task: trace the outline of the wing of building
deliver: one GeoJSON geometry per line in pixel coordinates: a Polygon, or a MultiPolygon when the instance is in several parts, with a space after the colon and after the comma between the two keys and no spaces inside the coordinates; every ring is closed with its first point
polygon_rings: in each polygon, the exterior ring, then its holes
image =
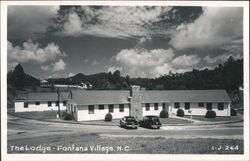
{"type": "Polygon", "coordinates": [[[17,99],[14,101],[15,107],[15,112],[24,112],[39,111],[43,111],[58,110],[58,108],[59,106],[61,110],[66,110],[67,103],[71,98],[71,93],[69,92],[60,92],[59,95],[59,100],[57,92],[29,92],[31,93],[26,93],[19,96],[19,99],[17,99]]]}
{"type": "MultiPolygon", "coordinates": [[[[194,115],[205,115],[208,110],[212,110],[215,111],[217,116],[230,116],[230,105],[231,101],[226,91],[224,90],[162,90],[158,91],[154,90],[143,90],[138,86],[131,86],[131,90],[74,90],[60,94],[62,107],[74,116],[75,120],[79,121],[96,120],[103,120],[107,113],[111,113],[114,118],[121,118],[124,116],[134,116],[139,119],[146,115],[159,115],[162,110],[166,110],[171,114],[176,114],[178,109],[183,109],[185,115],[190,115],[191,112],[194,115]]],[[[56,110],[57,93],[37,93],[35,94],[29,94],[28,99],[18,100],[15,103],[15,112],[30,111],[56,110]],[[51,103],[48,102],[52,102],[53,106],[48,107],[51,103]],[[43,104],[43,107],[36,107],[40,105],[43,104]],[[39,100],[40,104],[37,103],[39,100]]]]}

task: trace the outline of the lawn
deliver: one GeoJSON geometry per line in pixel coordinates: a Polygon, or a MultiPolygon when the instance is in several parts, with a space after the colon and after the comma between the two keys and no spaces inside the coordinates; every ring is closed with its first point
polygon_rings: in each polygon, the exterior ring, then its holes
{"type": "MultiPolygon", "coordinates": [[[[206,118],[203,116],[192,116],[193,119],[201,121],[209,121],[213,122],[228,121],[240,121],[241,119],[241,117],[239,116],[229,116],[231,117],[225,116],[218,116],[215,118],[206,118]]],[[[183,116],[186,118],[190,118],[190,116],[183,116]]]]}
{"type": "MultiPolygon", "coordinates": [[[[20,117],[32,119],[39,120],[45,120],[52,119],[56,119],[57,113],[59,112],[55,111],[42,111],[38,112],[24,112],[12,113],[10,114],[16,116],[20,117]]],[[[62,110],[61,113],[63,112],[62,110]]]]}
{"type": "MultiPolygon", "coordinates": [[[[119,123],[120,119],[114,119],[110,122],[105,121],[103,120],[85,121],[77,122],[69,120],[69,121],[64,120],[60,119],[60,120],[56,118],[57,112],[58,111],[42,111],[40,112],[27,112],[11,113],[12,115],[25,118],[39,120],[46,121],[50,121],[71,122],[71,123],[73,122],[81,124],[92,124],[92,125],[96,124],[100,124],[112,126],[116,126],[120,124],[119,123]]],[[[160,118],[161,123],[165,125],[174,124],[178,125],[179,124],[189,124],[190,122],[190,121],[173,118],[160,118]]]]}
{"type": "MultiPolygon", "coordinates": [[[[34,140],[39,140],[34,143],[32,141],[24,139],[15,140],[14,142],[8,141],[8,145],[22,146],[24,142],[26,146],[36,146],[40,145],[53,148],[45,153],[95,153],[104,154],[107,152],[108,154],[112,153],[127,154],[242,154],[244,150],[243,149],[243,140],[235,139],[221,139],[203,138],[183,139],[179,139],[159,137],[152,138],[136,137],[129,137],[131,138],[124,137],[120,138],[112,137],[101,137],[97,134],[91,133],[83,133],[79,134],[71,135],[47,136],[34,140]],[[91,151],[90,146],[94,146],[107,147],[111,147],[116,150],[106,151],[101,151],[99,150],[95,151],[91,151]],[[87,147],[86,151],[82,151],[68,150],[68,147],[73,147],[87,147]],[[129,151],[122,150],[118,152],[117,147],[128,147],[129,151]],[[57,146],[66,147],[67,150],[60,150],[57,146]],[[227,146],[231,146],[234,148],[230,150],[224,150],[227,146]],[[219,150],[212,149],[215,147],[222,147],[223,149],[219,150]]],[[[8,153],[35,153],[29,151],[16,152],[10,151],[10,147],[8,147],[8,153]]],[[[35,152],[40,153],[42,152],[35,152]]]]}
{"type": "Polygon", "coordinates": [[[169,124],[190,124],[190,121],[184,120],[173,118],[160,118],[161,123],[164,124],[168,125],[169,124]]]}

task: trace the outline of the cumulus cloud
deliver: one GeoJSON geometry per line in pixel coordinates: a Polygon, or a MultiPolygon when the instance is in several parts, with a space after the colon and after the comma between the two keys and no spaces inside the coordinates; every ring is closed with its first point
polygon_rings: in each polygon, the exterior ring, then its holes
{"type": "Polygon", "coordinates": [[[176,29],[176,32],[172,36],[170,43],[172,46],[178,49],[191,48],[214,47],[219,47],[222,45],[224,45],[243,37],[243,9],[240,7],[203,7],[203,14],[192,23],[179,25],[176,29]]]}
{"type": "Polygon", "coordinates": [[[139,44],[143,45],[145,42],[150,41],[153,39],[149,36],[145,36],[147,37],[141,37],[139,40],[139,44]]]}
{"type": "Polygon", "coordinates": [[[132,77],[159,77],[157,76],[168,74],[170,71],[175,72],[182,72],[190,70],[196,65],[200,62],[200,58],[196,55],[187,55],[179,56],[175,57],[175,52],[171,49],[155,49],[151,50],[141,49],[123,49],[118,53],[114,59],[114,60],[117,65],[116,66],[112,66],[107,70],[111,71],[115,69],[120,69],[123,73],[128,74],[132,77]]]}
{"type": "Polygon", "coordinates": [[[221,54],[223,55],[214,56],[216,57],[211,57],[208,55],[203,58],[204,61],[210,64],[214,64],[219,62],[219,63],[227,61],[230,56],[231,56],[235,59],[241,59],[242,57],[241,55],[237,55],[225,54],[221,54]]]}
{"type": "Polygon", "coordinates": [[[73,12],[74,13],[70,13],[69,16],[68,21],[66,21],[63,27],[63,33],[66,35],[77,36],[82,33],[82,23],[80,18],[77,14],[73,12]]]}
{"type": "MultiPolygon", "coordinates": [[[[65,70],[66,66],[65,62],[61,59],[59,59],[59,60],[55,62],[50,64],[51,65],[42,65],[41,68],[43,71],[48,71],[57,72],[65,70]]],[[[72,74],[74,73],[69,73],[72,74]]]]}
{"type": "Polygon", "coordinates": [[[40,34],[45,32],[50,23],[50,19],[54,17],[56,17],[57,11],[60,8],[57,6],[16,6],[10,5],[12,6],[8,6],[8,38],[15,38],[28,39],[32,35],[40,34]]]}
{"type": "Polygon", "coordinates": [[[124,68],[120,67],[114,66],[109,66],[108,68],[108,72],[114,73],[117,69],[118,70],[120,71],[124,68]]]}
{"type": "Polygon", "coordinates": [[[45,71],[49,71],[50,70],[50,66],[48,65],[43,65],[42,64],[41,69],[45,71]]]}
{"type": "Polygon", "coordinates": [[[52,71],[54,72],[63,71],[64,70],[66,66],[65,62],[61,59],[58,60],[58,61],[53,64],[52,65],[52,71]]]}
{"type": "Polygon", "coordinates": [[[200,58],[196,55],[181,55],[183,56],[179,56],[174,59],[173,60],[171,63],[172,66],[178,68],[182,68],[191,67],[199,63],[200,62],[200,58]]]}
{"type": "Polygon", "coordinates": [[[81,15],[73,11],[71,11],[63,25],[62,30],[58,33],[67,36],[80,36],[84,34],[97,36],[104,37],[113,37],[124,38],[140,36],[145,36],[151,33],[150,26],[154,23],[162,20],[161,14],[165,13],[171,9],[171,7],[166,7],[158,6],[154,7],[130,6],[120,6],[115,7],[111,6],[106,6],[98,9],[91,7],[85,6],[80,9],[85,13],[81,15]]]}
{"type": "Polygon", "coordinates": [[[30,40],[26,41],[28,42],[23,42],[22,46],[13,46],[11,42],[9,40],[8,43],[8,58],[9,60],[7,61],[14,62],[25,63],[31,61],[33,61],[39,63],[43,63],[49,60],[54,60],[58,57],[63,56],[66,54],[61,51],[60,52],[59,46],[53,43],[54,42],[47,44],[48,45],[43,48],[39,46],[41,45],[38,43],[34,43],[30,40]]]}
{"type": "Polygon", "coordinates": [[[66,76],[68,77],[72,77],[76,75],[75,73],[70,73],[66,76]]]}

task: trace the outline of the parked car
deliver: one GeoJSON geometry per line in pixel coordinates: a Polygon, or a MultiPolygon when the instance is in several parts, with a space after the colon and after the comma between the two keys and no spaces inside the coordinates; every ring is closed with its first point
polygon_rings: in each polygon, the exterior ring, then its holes
{"type": "Polygon", "coordinates": [[[161,123],[158,116],[150,115],[146,116],[144,116],[142,120],[139,121],[139,126],[142,127],[149,128],[153,128],[160,129],[161,125],[161,123]]]}
{"type": "Polygon", "coordinates": [[[128,128],[132,128],[137,129],[138,125],[138,121],[134,118],[136,117],[130,116],[127,116],[123,117],[120,121],[120,127],[128,128]]]}

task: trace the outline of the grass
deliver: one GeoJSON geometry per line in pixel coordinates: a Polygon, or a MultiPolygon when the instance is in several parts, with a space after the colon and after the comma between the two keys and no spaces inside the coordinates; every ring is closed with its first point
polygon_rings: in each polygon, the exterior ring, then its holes
{"type": "MultiPolygon", "coordinates": [[[[193,119],[201,121],[209,121],[213,122],[228,121],[237,121],[241,120],[241,117],[239,116],[229,116],[231,117],[225,116],[218,116],[215,118],[206,118],[203,116],[192,116],[193,119]]],[[[190,118],[190,116],[186,116],[188,115],[184,116],[186,118],[190,118]]]]}
{"type": "MultiPolygon", "coordinates": [[[[89,150],[81,152],[77,151],[63,151],[56,148],[46,153],[94,153],[103,154],[107,151],[92,151],[88,148],[91,146],[95,146],[99,145],[103,147],[112,147],[115,149],[120,146],[123,147],[129,147],[129,151],[110,151],[107,153],[132,154],[243,154],[243,140],[235,139],[219,139],[205,138],[183,139],[179,139],[159,137],[151,138],[145,138],[135,137],[127,138],[101,137],[96,134],[88,133],[83,133],[72,136],[64,135],[56,136],[47,136],[35,140],[39,140],[35,143],[33,143],[24,139],[17,140],[13,143],[8,141],[8,145],[13,145],[22,146],[23,143],[28,146],[36,146],[40,145],[48,147],[56,147],[60,145],[64,147],[70,147],[73,145],[76,147],[87,147],[89,150]],[[239,147],[239,149],[229,150],[213,150],[212,147],[217,147],[221,146],[222,147],[230,146],[239,147]]],[[[8,147],[8,153],[15,153],[10,151],[10,147],[8,147]]],[[[26,151],[24,153],[34,153],[26,151]]],[[[40,153],[42,152],[35,152],[40,153]]]]}
{"type": "Polygon", "coordinates": [[[160,118],[161,123],[164,124],[186,124],[190,123],[190,121],[184,120],[173,118],[160,118]]]}
{"type": "MultiPolygon", "coordinates": [[[[12,115],[26,118],[40,120],[56,119],[56,114],[57,116],[58,111],[42,111],[38,112],[26,112],[12,113],[12,115]]],[[[62,113],[64,111],[61,111],[61,115],[62,113]]]]}
{"type": "MultiPolygon", "coordinates": [[[[58,122],[58,119],[56,119],[57,111],[42,111],[38,112],[26,112],[12,113],[12,115],[25,118],[33,119],[38,120],[44,120],[42,121],[51,120],[49,121],[57,120],[58,122]]],[[[113,126],[119,125],[119,123],[120,119],[113,119],[113,120],[109,122],[110,121],[98,120],[88,121],[76,122],[74,123],[85,124],[100,124],[111,125],[115,125],[113,126]]],[[[173,118],[160,118],[161,123],[166,125],[171,124],[186,124],[190,123],[190,121],[173,118]]],[[[67,121],[66,120],[62,120],[60,121],[67,122],[72,122],[71,120],[67,121]]],[[[63,112],[62,110],[61,113],[63,112]]]]}

